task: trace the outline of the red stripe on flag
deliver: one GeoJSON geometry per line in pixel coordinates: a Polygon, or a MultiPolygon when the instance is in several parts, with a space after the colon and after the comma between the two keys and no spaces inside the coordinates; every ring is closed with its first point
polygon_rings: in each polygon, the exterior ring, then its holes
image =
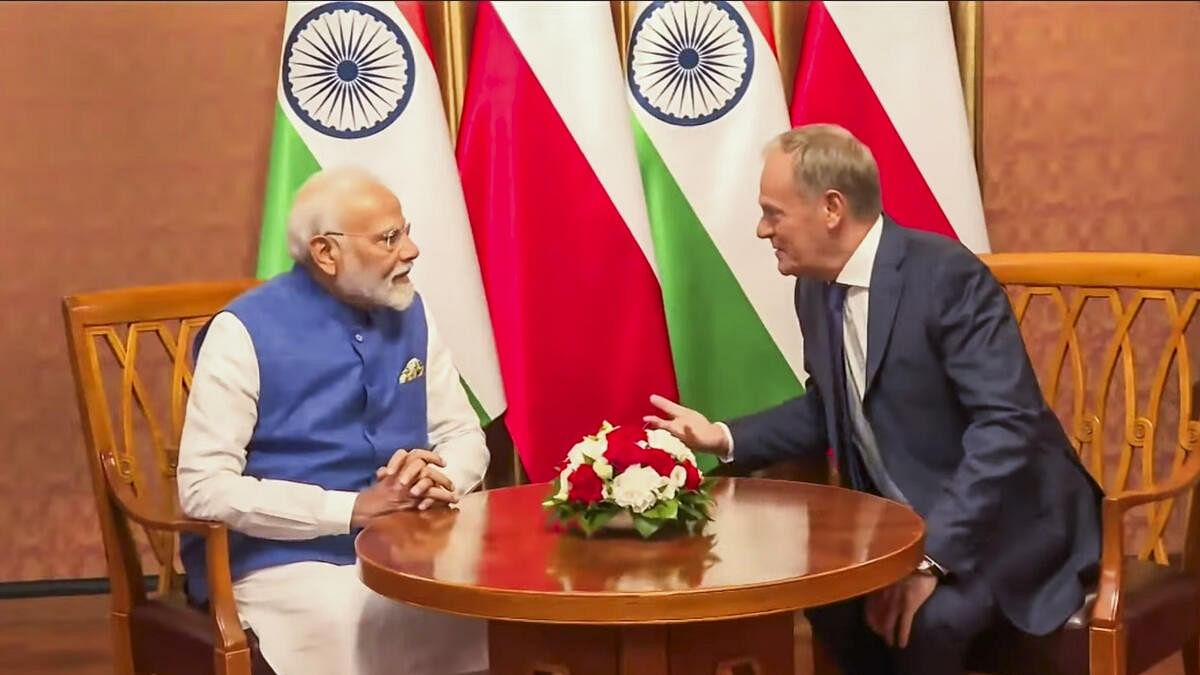
{"type": "MultiPolygon", "coordinates": [[[[571,446],[606,420],[640,425],[651,393],[677,394],[660,289],[644,254],[490,2],[480,4],[457,151],[465,197],[474,233],[508,401],[507,424],[532,481],[549,480],[571,446]]],[[[581,73],[576,96],[588,96],[590,77],[581,73]]]]}
{"type": "MultiPolygon", "coordinates": [[[[812,123],[835,123],[843,126],[869,146],[879,166],[884,210],[899,223],[911,227],[935,232],[958,239],[947,218],[823,2],[814,0],[810,5],[792,105],[792,123],[797,126],[812,123]]],[[[912,96],[920,96],[919,87],[909,89],[912,96]]],[[[903,49],[905,45],[893,45],[891,49],[903,49]]]]}
{"type": "Polygon", "coordinates": [[[777,48],[775,40],[769,7],[767,0],[745,0],[744,4],[762,33],[773,52],[777,52],[777,48]]]}
{"type": "Polygon", "coordinates": [[[396,5],[401,13],[409,23],[411,27],[423,45],[432,63],[436,64],[424,15],[424,8],[420,0],[397,0],[396,5]]]}

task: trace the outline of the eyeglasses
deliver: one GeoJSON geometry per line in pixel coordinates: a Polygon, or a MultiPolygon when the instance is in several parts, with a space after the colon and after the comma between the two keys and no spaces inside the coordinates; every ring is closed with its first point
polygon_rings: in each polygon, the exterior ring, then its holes
{"type": "Polygon", "coordinates": [[[412,225],[411,221],[406,221],[404,225],[400,228],[392,228],[380,234],[369,234],[347,233],[334,231],[322,233],[322,236],[337,236],[370,238],[377,244],[382,245],[388,252],[393,251],[401,237],[406,237],[410,236],[412,225]]]}

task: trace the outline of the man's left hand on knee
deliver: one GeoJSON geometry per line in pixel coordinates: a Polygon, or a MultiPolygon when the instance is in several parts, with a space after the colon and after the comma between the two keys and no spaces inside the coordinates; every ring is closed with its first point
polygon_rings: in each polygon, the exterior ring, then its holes
{"type": "Polygon", "coordinates": [[[937,585],[936,577],[918,574],[910,576],[895,584],[875,592],[868,596],[865,605],[866,622],[874,632],[880,636],[888,646],[903,648],[907,647],[915,615],[920,608],[932,595],[937,585]]]}

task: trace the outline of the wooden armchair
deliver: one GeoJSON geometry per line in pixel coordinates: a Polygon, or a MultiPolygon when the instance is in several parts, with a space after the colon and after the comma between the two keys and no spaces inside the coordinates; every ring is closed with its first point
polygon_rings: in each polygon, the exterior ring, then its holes
{"type": "Polygon", "coordinates": [[[228,557],[227,530],[223,524],[190,519],[183,515],[177,497],[175,475],[178,445],[191,377],[191,348],[196,332],[217,311],[254,281],[148,287],[65,297],[63,310],[91,476],[112,590],[111,622],[117,674],[219,674],[258,675],[272,671],[258,653],[253,635],[242,630],[234,602],[228,557]],[[205,537],[211,598],[207,612],[187,605],[177,564],[179,532],[191,532],[205,537]],[[140,527],[157,568],[157,591],[147,595],[140,550],[134,532],[140,527]]]}
{"type": "Polygon", "coordinates": [[[1200,426],[1190,350],[1200,348],[1200,257],[1142,254],[1050,253],[989,255],[983,258],[1008,291],[1045,394],[1058,413],[1084,464],[1104,488],[1102,561],[1098,587],[1087,605],[1055,634],[1037,639],[1010,634],[995,636],[975,652],[974,669],[994,673],[1122,675],[1141,672],[1182,649],[1186,674],[1200,675],[1200,511],[1193,490],[1200,476],[1200,426]],[[1181,551],[1168,546],[1168,533],[1182,540],[1181,551]]]}

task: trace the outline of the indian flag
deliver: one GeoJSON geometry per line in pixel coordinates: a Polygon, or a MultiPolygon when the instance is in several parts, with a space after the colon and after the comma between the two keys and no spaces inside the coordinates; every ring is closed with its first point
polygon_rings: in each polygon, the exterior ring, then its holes
{"type": "Polygon", "coordinates": [[[790,126],[765,2],[639,2],[627,50],[626,87],[661,286],[681,401],[717,420],[759,411],[799,394],[803,372],[802,341],[793,306],[793,280],[780,275],[770,246],[756,239],[755,228],[760,216],[757,200],[764,151],[770,139],[790,126]]]}
{"type": "Polygon", "coordinates": [[[286,244],[286,220],[296,189],[317,170],[346,164],[372,172],[399,197],[422,253],[411,274],[452,353],[482,419],[492,419],[505,409],[505,401],[479,267],[433,64],[420,2],[289,2],[287,9],[274,131],[257,271],[260,278],[269,278],[292,267],[286,244]]]}

